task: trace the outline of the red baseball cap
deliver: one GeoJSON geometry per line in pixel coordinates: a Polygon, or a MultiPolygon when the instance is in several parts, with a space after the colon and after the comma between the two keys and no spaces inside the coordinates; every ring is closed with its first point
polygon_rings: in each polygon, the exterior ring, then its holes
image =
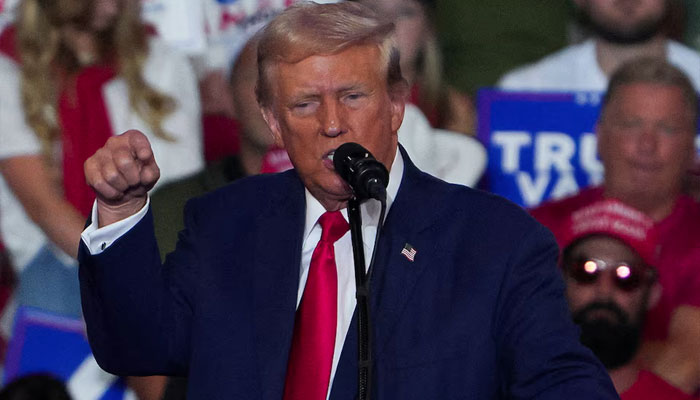
{"type": "Polygon", "coordinates": [[[585,237],[595,235],[609,236],[620,240],[634,250],[648,265],[655,266],[657,258],[657,233],[654,220],[642,212],[614,199],[605,199],[580,208],[571,213],[562,232],[562,250],[566,248],[576,241],[585,237]]]}

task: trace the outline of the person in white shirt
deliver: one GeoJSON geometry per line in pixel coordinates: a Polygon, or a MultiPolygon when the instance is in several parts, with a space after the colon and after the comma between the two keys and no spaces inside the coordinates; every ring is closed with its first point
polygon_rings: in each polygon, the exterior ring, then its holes
{"type": "Polygon", "coordinates": [[[655,57],[662,58],[677,66],[687,74],[697,90],[700,90],[700,55],[693,49],[665,37],[662,26],[669,8],[669,0],[614,1],[610,0],[573,0],[584,25],[590,29],[592,37],[582,43],[567,47],[532,64],[520,67],[504,75],[498,82],[498,87],[508,90],[519,91],[555,92],[566,91],[604,91],[609,78],[616,69],[626,62],[639,57],[655,57]]]}

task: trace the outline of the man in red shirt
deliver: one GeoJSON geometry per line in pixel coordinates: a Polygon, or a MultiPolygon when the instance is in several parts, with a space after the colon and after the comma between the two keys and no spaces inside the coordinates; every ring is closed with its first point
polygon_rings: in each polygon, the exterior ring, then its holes
{"type": "Polygon", "coordinates": [[[562,236],[563,251],[560,263],[565,278],[568,302],[575,322],[581,327],[581,342],[591,349],[605,366],[623,400],[661,399],[670,400],[683,400],[693,398],[665,380],[665,373],[659,365],[649,365],[640,357],[639,350],[648,310],[658,302],[661,292],[655,267],[657,260],[655,222],[643,213],[614,199],[609,199],[596,202],[574,211],[563,225],[562,236]]]}
{"type": "Polygon", "coordinates": [[[680,70],[661,60],[641,59],[625,65],[612,76],[604,102],[597,128],[599,155],[605,167],[604,185],[600,187],[589,188],[570,198],[546,203],[532,211],[532,215],[552,231],[561,245],[564,235],[566,218],[572,211],[605,198],[616,198],[643,212],[654,220],[659,234],[658,279],[662,289],[658,304],[649,311],[644,333],[645,341],[643,352],[648,361],[663,368],[670,382],[688,391],[696,390],[700,381],[700,223],[700,205],[682,191],[684,178],[693,161],[698,117],[698,98],[689,80],[680,70]]]}

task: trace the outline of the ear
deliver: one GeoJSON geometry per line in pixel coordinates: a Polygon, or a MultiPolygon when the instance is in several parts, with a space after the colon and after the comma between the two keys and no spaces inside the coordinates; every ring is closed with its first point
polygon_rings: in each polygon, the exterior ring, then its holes
{"type": "Polygon", "coordinates": [[[647,306],[647,311],[655,307],[658,303],[660,299],[663,290],[659,282],[655,282],[652,286],[649,291],[647,306]]]}
{"type": "Polygon", "coordinates": [[[261,112],[263,117],[269,128],[273,138],[275,145],[280,148],[285,148],[282,134],[279,122],[274,113],[274,112],[267,107],[261,107],[261,112]]]}
{"type": "Polygon", "coordinates": [[[403,96],[393,95],[390,100],[391,102],[391,126],[392,132],[397,132],[401,125],[404,117],[405,107],[405,100],[403,96]]]}

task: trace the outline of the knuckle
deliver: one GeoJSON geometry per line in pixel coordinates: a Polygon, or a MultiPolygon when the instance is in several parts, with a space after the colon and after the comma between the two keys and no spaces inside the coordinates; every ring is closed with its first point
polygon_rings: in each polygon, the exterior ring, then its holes
{"type": "Polygon", "coordinates": [[[92,157],[90,157],[84,162],[83,167],[84,174],[87,176],[89,174],[94,170],[94,163],[95,163],[92,157]]]}
{"type": "Polygon", "coordinates": [[[104,149],[114,147],[119,144],[119,136],[111,136],[107,141],[105,145],[101,150],[104,149]]]}
{"type": "Polygon", "coordinates": [[[129,156],[125,154],[119,154],[119,155],[115,157],[115,163],[118,169],[126,169],[134,167],[134,159],[129,156]]]}
{"type": "Polygon", "coordinates": [[[157,181],[160,175],[160,171],[157,167],[155,168],[148,168],[143,170],[143,173],[141,177],[142,178],[142,182],[147,185],[151,184],[157,181]]]}
{"type": "Polygon", "coordinates": [[[100,159],[104,158],[106,152],[107,153],[108,152],[107,148],[108,144],[108,141],[104,146],[98,149],[93,156],[91,156],[87,161],[92,160],[95,162],[100,159]]]}
{"type": "Polygon", "coordinates": [[[119,173],[115,170],[111,169],[106,169],[103,173],[104,181],[110,184],[113,184],[118,181],[119,177],[120,177],[119,173]]]}

